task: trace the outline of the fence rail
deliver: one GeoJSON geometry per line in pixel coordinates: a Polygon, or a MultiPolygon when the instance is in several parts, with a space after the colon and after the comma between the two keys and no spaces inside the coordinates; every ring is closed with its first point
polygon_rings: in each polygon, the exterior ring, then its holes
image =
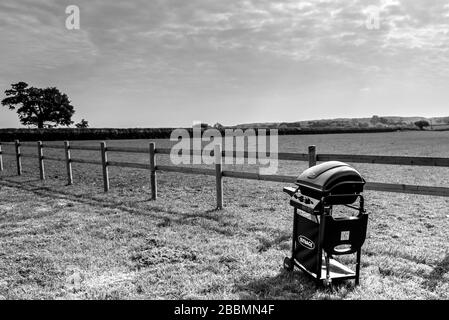
{"type": "Polygon", "coordinates": [[[149,150],[145,148],[129,147],[107,147],[106,150],[112,152],[131,153],[147,154],[149,151],[149,150]]]}
{"type": "Polygon", "coordinates": [[[88,164],[97,165],[102,165],[102,162],[100,161],[91,160],[81,159],[71,158],[70,161],[72,163],[88,164]]]}
{"type": "Polygon", "coordinates": [[[403,193],[423,195],[438,196],[449,197],[449,188],[445,187],[424,186],[418,185],[396,184],[383,183],[375,182],[367,182],[365,186],[366,191],[367,190],[380,191],[398,193],[403,193]]]}
{"type": "Polygon", "coordinates": [[[101,149],[100,147],[90,146],[75,146],[71,145],[70,148],[70,149],[74,150],[78,150],[93,151],[100,151],[101,149]]]}
{"type": "MultiPolygon", "coordinates": [[[[14,141],[16,142],[0,142],[0,171],[4,171],[3,156],[15,156],[18,176],[22,174],[22,157],[35,158],[39,160],[40,179],[45,180],[44,160],[66,162],[68,184],[73,184],[72,163],[99,165],[103,168],[104,191],[108,191],[110,187],[109,180],[108,167],[117,167],[150,170],[150,176],[152,199],[157,199],[157,171],[216,176],[217,208],[223,208],[223,190],[222,177],[289,183],[295,182],[296,176],[284,175],[262,175],[252,172],[223,170],[222,161],[224,157],[241,158],[253,158],[257,156],[254,152],[241,152],[221,150],[219,145],[210,153],[215,157],[215,169],[182,166],[162,165],[156,165],[156,154],[170,154],[172,149],[162,148],[156,148],[154,143],[149,143],[149,148],[133,147],[109,147],[103,142],[98,146],[92,146],[72,145],[66,140],[63,145],[38,142],[34,143],[14,141]],[[108,160],[108,152],[149,154],[149,163],[120,162],[108,160]],[[71,158],[71,150],[98,151],[101,156],[101,160],[71,158]],[[64,150],[65,158],[53,157],[44,155],[44,148],[64,150]],[[21,147],[37,147],[37,154],[30,154],[21,152],[21,147]],[[15,146],[15,152],[5,152],[1,146],[15,146]]],[[[278,160],[301,161],[307,161],[311,167],[318,161],[325,161],[336,160],[355,163],[386,164],[391,165],[424,166],[449,167],[449,158],[433,157],[389,156],[366,155],[330,154],[317,154],[315,146],[309,146],[308,153],[290,153],[282,152],[277,154],[278,160]]],[[[399,184],[375,182],[366,182],[365,190],[449,197],[449,188],[445,187],[399,184]]],[[[201,150],[189,150],[189,156],[201,154],[201,150]]]]}
{"type": "Polygon", "coordinates": [[[51,144],[43,143],[43,147],[47,148],[56,149],[63,149],[65,148],[64,145],[59,145],[51,144]]]}
{"type": "Polygon", "coordinates": [[[334,160],[350,162],[359,163],[382,164],[397,165],[426,166],[449,167],[449,158],[427,157],[394,156],[387,156],[365,155],[355,155],[333,154],[317,154],[317,161],[327,161],[334,160]]]}
{"type": "Polygon", "coordinates": [[[65,162],[66,160],[62,158],[54,157],[47,156],[43,156],[42,159],[46,160],[55,161],[65,162]]]}
{"type": "Polygon", "coordinates": [[[127,168],[144,169],[150,169],[150,165],[148,164],[139,163],[123,162],[109,161],[108,160],[107,165],[111,166],[127,168]]]}

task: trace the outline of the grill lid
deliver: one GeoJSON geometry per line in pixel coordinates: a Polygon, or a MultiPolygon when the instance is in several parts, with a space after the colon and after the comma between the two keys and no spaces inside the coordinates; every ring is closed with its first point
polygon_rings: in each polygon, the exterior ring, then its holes
{"type": "Polygon", "coordinates": [[[308,168],[297,178],[296,183],[300,188],[301,193],[310,195],[315,198],[319,198],[328,194],[358,193],[363,191],[364,180],[358,172],[354,168],[347,164],[339,161],[330,161],[308,168]]]}

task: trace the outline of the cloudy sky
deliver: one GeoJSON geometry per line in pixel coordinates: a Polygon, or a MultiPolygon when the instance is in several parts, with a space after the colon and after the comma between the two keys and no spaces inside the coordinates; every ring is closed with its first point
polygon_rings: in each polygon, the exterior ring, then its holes
{"type": "MultiPolygon", "coordinates": [[[[24,81],[33,86],[55,86],[68,95],[76,109],[75,122],[85,117],[94,127],[145,127],[190,126],[193,120],[229,125],[252,122],[291,121],[339,117],[361,117],[377,115],[400,115],[449,116],[449,1],[403,0],[368,1],[352,0],[291,1],[259,0],[136,0],[120,1],[98,0],[1,0],[0,5],[0,89],[2,94],[13,82],[24,81]],[[80,10],[80,30],[66,29],[67,5],[77,5],[80,10]],[[379,10],[379,29],[366,27],[371,5],[379,10]]],[[[2,107],[0,111],[0,127],[19,127],[16,113],[2,107]]]]}

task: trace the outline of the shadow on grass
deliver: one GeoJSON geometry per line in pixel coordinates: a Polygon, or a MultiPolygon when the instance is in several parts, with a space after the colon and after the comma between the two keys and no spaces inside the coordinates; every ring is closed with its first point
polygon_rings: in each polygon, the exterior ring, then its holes
{"type": "Polygon", "coordinates": [[[444,274],[449,272],[449,254],[446,254],[445,258],[438,263],[429,275],[425,277],[426,279],[423,283],[423,285],[433,291],[437,288],[438,285],[442,283],[443,276],[444,274]]]}
{"type": "MultiPolygon", "coordinates": [[[[20,189],[42,197],[49,197],[53,199],[68,200],[92,206],[100,207],[108,209],[117,209],[134,215],[151,216],[162,221],[156,224],[159,227],[165,227],[176,224],[181,225],[193,225],[199,219],[203,219],[214,222],[221,223],[225,217],[221,210],[211,209],[193,213],[185,213],[181,211],[175,211],[163,206],[157,206],[148,199],[147,203],[152,205],[146,208],[140,208],[132,207],[121,201],[116,201],[96,196],[88,192],[84,193],[75,193],[53,187],[43,185],[41,180],[32,178],[16,180],[17,176],[10,180],[5,177],[1,180],[1,184],[6,186],[20,189]],[[33,184],[38,182],[38,185],[33,184]]],[[[230,231],[225,227],[216,226],[208,227],[214,231],[226,235],[231,235],[230,231]]]]}
{"type": "Polygon", "coordinates": [[[290,272],[281,269],[279,274],[273,277],[265,277],[248,281],[243,285],[236,285],[236,289],[239,294],[239,298],[245,300],[245,299],[254,300],[262,299],[273,300],[290,300],[325,299],[344,299],[355,287],[351,281],[339,281],[333,285],[332,291],[320,285],[317,285],[312,279],[302,272],[297,270],[290,272]]]}
{"type": "Polygon", "coordinates": [[[284,300],[289,299],[310,299],[315,293],[317,289],[316,285],[311,280],[307,279],[305,275],[298,271],[292,272],[288,272],[282,269],[279,274],[273,277],[264,277],[257,279],[253,279],[243,285],[235,285],[240,299],[248,300],[269,299],[280,299],[284,300]]]}
{"type": "Polygon", "coordinates": [[[240,299],[247,300],[294,300],[323,299],[343,299],[356,288],[351,281],[338,281],[332,286],[332,290],[328,289],[321,285],[317,285],[312,279],[302,272],[298,270],[291,272],[281,269],[279,274],[273,277],[265,277],[248,281],[241,285],[235,285],[240,299]]]}
{"type": "Polygon", "coordinates": [[[328,289],[322,283],[318,284],[310,277],[303,272],[295,268],[293,272],[287,271],[281,267],[279,274],[272,277],[265,277],[250,279],[240,279],[241,284],[236,284],[235,287],[240,299],[245,300],[296,300],[319,299],[343,299],[356,288],[355,284],[353,280],[333,280],[332,288],[328,289]]]}

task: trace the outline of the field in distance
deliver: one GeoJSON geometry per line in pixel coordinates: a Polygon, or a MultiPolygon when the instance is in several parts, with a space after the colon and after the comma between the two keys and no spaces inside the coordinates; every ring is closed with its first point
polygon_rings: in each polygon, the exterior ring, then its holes
{"type": "MultiPolygon", "coordinates": [[[[210,299],[323,299],[449,299],[449,252],[447,244],[447,231],[449,227],[448,198],[372,192],[365,193],[370,218],[368,235],[362,254],[361,285],[354,288],[351,282],[338,285],[333,292],[317,290],[312,282],[300,272],[288,273],[282,270],[282,260],[289,252],[291,240],[292,211],[282,190],[283,184],[234,179],[224,179],[224,210],[215,212],[215,186],[213,177],[158,172],[159,199],[150,202],[149,173],[144,170],[110,168],[111,190],[107,195],[102,190],[101,166],[74,164],[74,186],[66,186],[65,163],[46,161],[47,180],[39,181],[36,159],[23,158],[24,175],[16,177],[14,157],[4,156],[5,171],[0,174],[0,256],[0,296],[7,299],[71,298],[78,299],[113,298],[187,299],[191,298],[210,299]]],[[[306,152],[308,145],[316,144],[318,153],[397,155],[449,157],[449,132],[413,132],[295,136],[280,136],[279,150],[287,152],[306,152]]],[[[446,186],[449,181],[449,168],[353,164],[370,181],[405,183],[440,186],[446,186]]],[[[308,166],[303,162],[279,161],[279,174],[298,174],[308,166]]],[[[148,163],[147,155],[110,154],[110,160],[148,163]]],[[[111,141],[107,145],[147,147],[149,140],[111,141]]],[[[72,157],[99,159],[99,152],[72,150],[72,157]]],[[[63,151],[46,149],[44,154],[63,157],[63,151]]],[[[173,142],[155,139],[157,147],[169,147],[173,142]]],[[[255,166],[239,165],[228,169],[251,171],[255,166]]],[[[158,162],[168,164],[168,156],[158,156],[158,162]]],[[[35,148],[24,147],[22,152],[35,154],[35,148]]],[[[94,140],[72,144],[98,145],[94,140]]]]}

